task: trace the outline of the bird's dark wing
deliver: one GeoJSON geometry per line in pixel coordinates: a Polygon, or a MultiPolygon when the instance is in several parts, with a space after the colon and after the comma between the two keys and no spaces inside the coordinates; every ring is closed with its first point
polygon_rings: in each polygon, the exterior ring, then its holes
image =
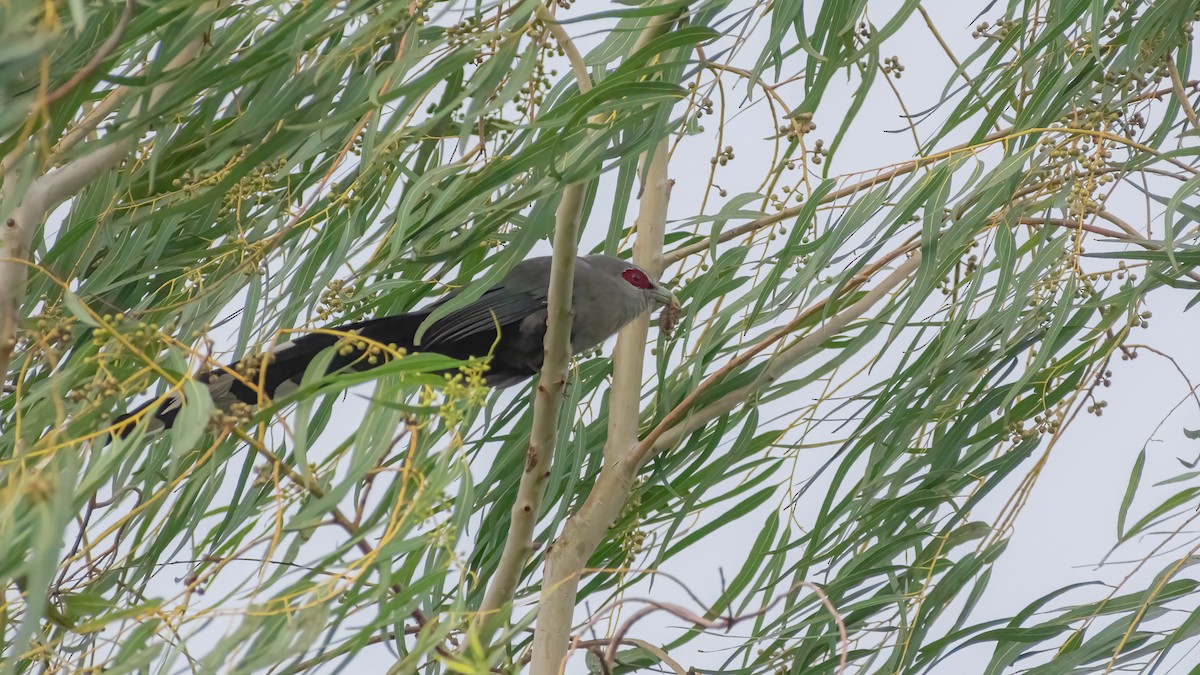
{"type": "Polygon", "coordinates": [[[423,335],[421,348],[435,349],[440,344],[458,341],[484,333],[496,333],[498,328],[519,323],[526,318],[539,312],[544,312],[546,305],[545,299],[528,292],[511,290],[505,287],[496,287],[484,293],[480,298],[434,322],[423,335]]]}
{"type": "MultiPolygon", "coordinates": [[[[255,405],[263,398],[277,398],[299,383],[312,360],[322,351],[338,343],[339,336],[331,333],[355,332],[366,340],[391,345],[410,351],[432,351],[460,359],[485,356],[495,351],[495,359],[488,373],[488,381],[495,386],[505,386],[521,381],[535,372],[540,365],[545,319],[544,291],[516,289],[507,285],[493,288],[478,299],[434,322],[424,335],[421,345],[413,345],[416,330],[428,317],[431,310],[446,299],[425,310],[402,315],[388,316],[341,325],[324,332],[309,333],[276,348],[264,369],[250,378],[254,384],[263,383],[262,392],[228,372],[239,369],[238,364],[200,374],[199,379],[206,384],[217,408],[225,409],[237,402],[255,405]],[[498,340],[499,328],[503,328],[503,341],[498,340]]],[[[385,357],[368,361],[359,350],[335,354],[328,368],[330,373],[346,368],[365,369],[386,361],[385,357]]],[[[182,404],[182,398],[176,391],[155,413],[152,428],[170,428],[182,404]]],[[[118,418],[120,424],[156,402],[152,401],[118,418]]],[[[133,430],[130,425],[117,434],[123,437],[133,430]]]]}

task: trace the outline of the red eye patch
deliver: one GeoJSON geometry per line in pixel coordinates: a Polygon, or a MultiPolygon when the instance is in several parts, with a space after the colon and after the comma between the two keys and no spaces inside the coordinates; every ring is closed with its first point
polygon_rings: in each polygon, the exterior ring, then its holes
{"type": "Polygon", "coordinates": [[[634,268],[629,268],[624,271],[621,276],[634,287],[645,290],[653,289],[653,284],[641,270],[634,268]]]}

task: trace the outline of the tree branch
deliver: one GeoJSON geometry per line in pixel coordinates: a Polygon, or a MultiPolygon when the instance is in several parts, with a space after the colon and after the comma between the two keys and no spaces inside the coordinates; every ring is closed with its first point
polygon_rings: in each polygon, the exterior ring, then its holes
{"type": "MultiPolygon", "coordinates": [[[[609,427],[601,478],[632,449],[636,441],[644,354],[649,330],[649,316],[641,316],[619,332],[614,355],[614,373],[609,412],[609,427]]],[[[555,557],[557,542],[548,551],[534,636],[532,670],[535,674],[557,672],[557,665],[565,658],[575,604],[577,569],[562,576],[551,566],[550,559],[555,557]]],[[[634,245],[634,262],[657,279],[664,269],[662,253],[671,183],[668,176],[668,144],[665,137],[656,144],[652,155],[645,152],[642,157],[643,188],[636,225],[638,235],[634,245]]],[[[642,32],[633,48],[634,52],[668,29],[675,16],[656,16],[642,32]]],[[[623,504],[629,493],[629,486],[610,492],[611,499],[623,504]]],[[[574,513],[568,520],[568,524],[582,516],[574,513]]]]}
{"type": "MultiPolygon", "coordinates": [[[[1125,234],[1105,230],[1093,225],[1082,225],[1076,222],[1073,226],[1110,237],[1116,239],[1128,241],[1147,250],[1163,250],[1163,246],[1155,242],[1146,239],[1144,235],[1131,225],[1111,212],[1101,209],[1096,209],[1088,212],[1118,226],[1125,234]]],[[[1190,271],[1184,274],[1193,280],[1200,282],[1200,272],[1190,271]]],[[[1062,224],[1056,219],[1043,219],[1054,224],[1062,224]]]]}
{"type": "MultiPolygon", "coordinates": [[[[780,602],[789,597],[801,588],[809,588],[829,613],[838,629],[839,639],[839,665],[835,675],[842,675],[847,665],[849,649],[848,633],[843,618],[826,594],[817,584],[807,581],[799,581],[786,591],[772,599],[757,610],[713,620],[673,603],[668,603],[646,598],[626,598],[619,601],[618,605],[630,602],[640,602],[648,605],[635,612],[618,627],[609,640],[602,657],[602,663],[606,672],[610,672],[615,660],[617,645],[632,641],[626,636],[634,623],[654,612],[665,611],[704,630],[729,630],[738,623],[763,616],[780,602]]],[[[572,651],[582,645],[578,642],[572,646],[572,651]]],[[[592,620],[599,619],[602,615],[598,614],[592,620]]]]}
{"type": "MultiPolygon", "coordinates": [[[[827,204],[882,183],[887,182],[898,176],[910,173],[925,165],[945,158],[957,153],[994,142],[1011,134],[1012,128],[990,134],[978,143],[964,143],[926,157],[921,157],[895,166],[891,169],[843,188],[829,192],[817,202],[820,204],[827,204]]],[[[716,237],[716,242],[721,243],[762,229],[796,216],[805,208],[805,204],[798,204],[722,232],[716,237]]],[[[668,266],[696,253],[704,251],[713,245],[713,237],[704,237],[698,242],[681,247],[664,255],[664,263],[668,266]]]]}
{"type": "MultiPolygon", "coordinates": [[[[533,668],[534,675],[549,675],[564,672],[567,658],[567,644],[564,636],[570,631],[571,614],[562,607],[572,608],[580,577],[590,557],[620,513],[641,465],[656,453],[674,444],[709,421],[731,410],[805,358],[828,339],[842,330],[907,279],[920,266],[921,254],[916,253],[856,303],[828,321],[777,356],[757,381],[694,413],[688,413],[682,402],[663,422],[673,419],[678,422],[659,427],[624,456],[608,459],[587,499],[579,511],[567,520],[560,535],[548,552],[539,611],[539,632],[535,634],[533,668]]],[[[882,267],[878,263],[855,278],[865,278],[882,267]]],[[[893,253],[898,257],[910,247],[906,246],[893,253]]],[[[823,301],[807,311],[806,315],[824,305],[823,301]]],[[[699,389],[703,389],[715,380],[711,377],[699,389]]],[[[857,284],[849,283],[846,290],[854,288],[857,284]]]]}
{"type": "MultiPolygon", "coordinates": [[[[138,135],[132,135],[127,139],[105,145],[66,164],[59,169],[39,176],[26,183],[15,169],[16,157],[5,160],[13,164],[4,168],[13,174],[5,176],[0,202],[13,206],[0,226],[0,378],[6,378],[10,360],[15,347],[19,309],[28,275],[26,263],[35,234],[49,213],[61,203],[75,195],[98,176],[113,167],[137,147],[138,135]],[[23,194],[18,192],[25,186],[23,194]]],[[[168,73],[189,63],[198,55],[204,44],[204,37],[196,37],[168,62],[163,78],[168,77],[168,73]]],[[[169,80],[152,87],[147,101],[137,114],[144,113],[166,94],[171,84],[169,80]]],[[[197,13],[207,13],[213,6],[207,2],[197,13]]]]}
{"type": "MultiPolygon", "coordinates": [[[[689,675],[689,671],[667,654],[665,650],[647,641],[635,638],[624,637],[618,643],[641,648],[652,654],[677,675],[689,675]]],[[[592,650],[602,647],[608,650],[614,641],[604,639],[590,640],[577,641],[573,643],[572,649],[587,649],[592,650]]]]}
{"type": "MultiPolygon", "coordinates": [[[[955,67],[956,71],[964,81],[985,111],[990,114],[991,110],[986,97],[979,91],[977,83],[966,71],[934,24],[932,18],[924,7],[918,4],[916,8],[923,18],[929,30],[951,62],[955,67]]],[[[1001,128],[994,121],[993,126],[998,132],[1001,128]]]]}
{"type": "MultiPolygon", "coordinates": [[[[869,309],[907,280],[919,268],[922,256],[917,250],[911,257],[857,302],[814,330],[772,359],[762,374],[752,383],[738,389],[697,411],[675,415],[683,405],[677,406],[639,445],[634,453],[635,469],[663,450],[671,447],[712,420],[731,411],[768,386],[815,351],[825,342],[844,330],[850,323],[864,315],[869,309]],[[666,425],[673,415],[679,422],[666,425]]],[[[707,388],[702,385],[697,392],[707,388]]],[[[715,382],[712,377],[706,383],[715,382]]]]}
{"type": "MultiPolygon", "coordinates": [[[[61,157],[81,141],[98,126],[101,121],[119,107],[132,91],[126,86],[119,86],[113,90],[94,107],[73,127],[61,139],[53,151],[55,157],[61,157]]],[[[145,68],[137,70],[136,75],[145,75],[145,68]]]]}
{"type": "MultiPolygon", "coordinates": [[[[828,193],[819,200],[817,204],[827,204],[882,183],[887,182],[898,176],[910,173],[925,165],[945,159],[959,152],[975,149],[1016,134],[1028,134],[1038,130],[1026,130],[1018,133],[1009,128],[988,135],[977,143],[964,143],[930,155],[899,164],[872,177],[828,193]]],[[[806,204],[798,204],[719,233],[715,241],[721,243],[760,230],[798,215],[806,204]]],[[[1062,131],[1094,137],[1112,139],[1153,155],[1192,174],[1196,174],[1197,170],[1170,157],[1165,157],[1154,149],[1129,139],[1115,138],[1110,134],[1082,129],[1063,129],[1062,131]]],[[[705,237],[696,242],[677,249],[665,255],[665,263],[669,265],[709,248],[714,242],[713,237],[705,237]]]]}
{"type": "Polygon", "coordinates": [[[509,531],[497,570],[492,579],[480,610],[485,622],[490,625],[500,609],[512,600],[528,557],[532,550],[532,538],[555,445],[558,415],[567,375],[570,352],[571,301],[578,231],[585,189],[585,183],[573,183],[567,187],[557,210],[549,291],[547,302],[547,326],[544,358],[535,394],[531,435],[524,468],[513,507],[509,531]]]}
{"type": "MultiPolygon", "coordinates": [[[[628,452],[637,441],[637,430],[645,350],[649,333],[650,316],[644,314],[619,332],[613,356],[614,370],[609,409],[608,434],[605,449],[605,460],[612,460],[628,452]]],[[[663,247],[669,201],[673,183],[668,176],[668,142],[663,138],[656,146],[652,157],[643,154],[643,162],[650,160],[643,178],[644,188],[635,225],[637,236],[633,248],[633,261],[657,281],[663,273],[663,247]]]]}
{"type": "MultiPolygon", "coordinates": [[[[623,463],[636,444],[645,349],[649,330],[649,316],[642,316],[620,331],[614,353],[614,372],[608,414],[608,434],[604,452],[605,460],[599,479],[589,498],[589,504],[594,497],[616,506],[617,513],[627,500],[632,483],[619,480],[623,463]]],[[[533,674],[559,672],[558,665],[565,660],[576,599],[577,579],[587,559],[584,555],[571,556],[566,532],[581,519],[588,521],[587,505],[569,518],[563,534],[548,552],[533,646],[533,674]]],[[[658,143],[644,176],[645,186],[637,220],[637,239],[634,246],[634,262],[657,279],[663,270],[662,251],[671,183],[667,176],[668,156],[666,139],[658,143]]],[[[590,523],[603,533],[612,522],[608,521],[590,523]]]]}
{"type": "Polygon", "coordinates": [[[1172,89],[1187,118],[1196,129],[1200,129],[1200,117],[1198,117],[1187,96],[1182,79],[1174,59],[1168,55],[1166,61],[1169,74],[1172,85],[1172,89]]]}
{"type": "MultiPolygon", "coordinates": [[[[572,319],[571,303],[578,236],[586,187],[585,181],[567,185],[556,213],[550,283],[547,300],[547,328],[544,340],[544,358],[534,399],[532,428],[524,468],[511,514],[509,530],[497,569],[492,578],[480,609],[485,642],[490,642],[500,609],[512,601],[529,556],[533,552],[532,540],[554,451],[562,396],[566,381],[571,350],[569,345],[572,319]]],[[[566,51],[579,54],[561,26],[553,24],[558,30],[552,32],[566,51]]],[[[581,95],[592,87],[585,68],[575,71],[581,95]]],[[[540,2],[536,13],[551,26],[554,19],[540,2]]]]}
{"type": "Polygon", "coordinates": [[[593,87],[584,59],[567,32],[544,4],[540,3],[535,6],[535,12],[539,20],[543,22],[563,50],[569,62],[581,93],[588,93],[593,87]]]}
{"type": "Polygon", "coordinates": [[[127,0],[118,22],[108,37],[84,67],[79,70],[65,83],[46,96],[43,105],[48,106],[68,93],[83,80],[93,73],[99,66],[118,46],[131,19],[136,6],[136,0],[127,0]]]}

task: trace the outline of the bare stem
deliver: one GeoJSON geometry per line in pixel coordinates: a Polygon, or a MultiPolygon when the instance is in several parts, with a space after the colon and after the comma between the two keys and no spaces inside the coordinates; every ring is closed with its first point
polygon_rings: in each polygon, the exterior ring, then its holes
{"type": "Polygon", "coordinates": [[[1174,58],[1168,57],[1166,61],[1173,92],[1188,119],[1195,129],[1200,129],[1200,119],[1192,106],[1185,90],[1184,85],[1174,58]]]}

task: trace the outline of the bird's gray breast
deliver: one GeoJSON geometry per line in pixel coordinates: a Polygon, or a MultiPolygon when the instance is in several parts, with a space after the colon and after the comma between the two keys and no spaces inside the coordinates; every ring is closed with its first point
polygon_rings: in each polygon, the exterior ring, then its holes
{"type": "Polygon", "coordinates": [[[647,308],[640,297],[632,297],[609,284],[605,283],[581,287],[577,285],[573,300],[573,318],[572,345],[575,353],[583,352],[601,344],[647,308]]]}

